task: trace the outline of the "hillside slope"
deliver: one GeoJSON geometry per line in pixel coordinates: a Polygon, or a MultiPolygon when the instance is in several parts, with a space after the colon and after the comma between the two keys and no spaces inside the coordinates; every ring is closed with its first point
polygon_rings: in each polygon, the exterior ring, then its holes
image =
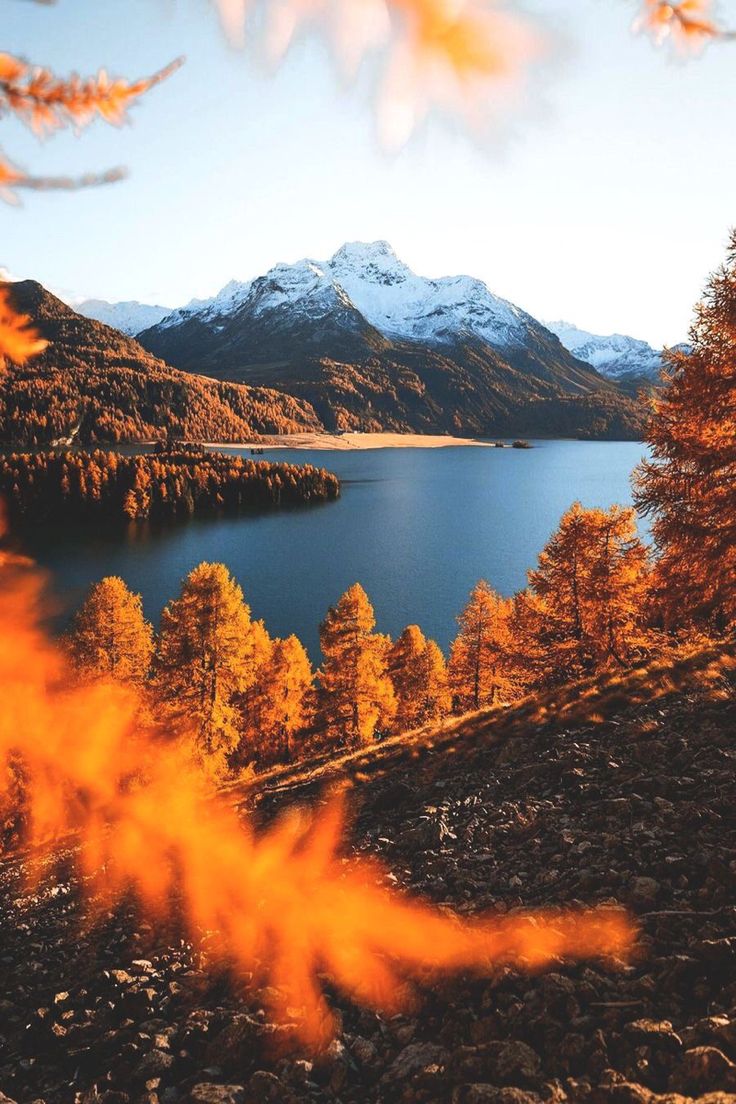
{"type": "Polygon", "coordinates": [[[317,798],[331,779],[348,781],[356,814],[350,844],[351,852],[380,856],[388,880],[463,913],[619,901],[632,910],[641,926],[640,953],[633,965],[586,963],[529,976],[504,968],[486,977],[431,980],[419,988],[413,1008],[398,1016],[379,1016],[343,1003],[340,1037],[321,1055],[304,1054],[288,1026],[270,1023],[256,977],[247,988],[231,985],[226,971],[208,974],[179,931],[154,931],[128,906],[80,934],[75,890],[62,873],[57,886],[41,893],[21,891],[22,860],[0,865],[4,1049],[0,1058],[0,1090],[18,1101],[122,1103],[158,1099],[204,1104],[331,1102],[390,1104],[556,1104],[666,1104],[717,1092],[709,1104],[732,1104],[736,1090],[736,962],[733,901],[736,788],[734,647],[687,653],[677,660],[567,689],[509,710],[477,714],[345,757],[341,763],[276,772],[234,797],[265,821],[285,807],[317,798]]]}
{"type": "Polygon", "coordinates": [[[239,441],[255,433],[276,433],[321,428],[314,411],[306,402],[266,388],[251,388],[216,382],[173,369],[144,350],[136,341],[98,322],[82,317],[33,280],[12,284],[13,300],[19,310],[30,315],[42,335],[51,342],[45,352],[21,367],[14,367],[0,379],[0,442],[14,446],[32,446],[67,439],[84,444],[144,440],[165,437],[168,432],[193,440],[239,441]]]}

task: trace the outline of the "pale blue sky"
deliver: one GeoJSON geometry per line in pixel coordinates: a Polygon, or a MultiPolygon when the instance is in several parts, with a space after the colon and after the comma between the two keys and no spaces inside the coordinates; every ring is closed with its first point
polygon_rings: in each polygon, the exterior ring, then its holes
{"type": "MultiPolygon", "coordinates": [[[[626,0],[529,0],[528,9],[543,13],[557,40],[554,60],[546,64],[504,138],[478,149],[458,130],[434,121],[399,154],[388,158],[378,147],[372,117],[369,72],[348,88],[339,80],[316,36],[300,42],[275,74],[267,74],[252,51],[236,52],[226,46],[207,0],[59,0],[54,7],[3,0],[0,47],[62,70],[92,71],[102,63],[115,74],[142,75],[185,53],[186,67],[134,109],[132,125],[120,131],[97,124],[78,138],[62,133],[40,145],[12,122],[2,122],[1,142],[6,153],[23,166],[43,174],[73,173],[125,163],[131,176],[121,185],[78,194],[26,194],[21,210],[0,205],[0,263],[16,275],[34,277],[63,295],[156,301],[170,306],[215,292],[232,277],[249,278],[279,261],[328,257],[344,240],[386,238],[405,261],[423,275],[466,273],[484,278],[492,289],[543,319],[564,318],[599,333],[616,330],[661,343],[682,340],[706,273],[721,261],[728,228],[736,222],[736,45],[711,47],[699,61],[677,63],[628,30],[637,5],[626,0]]],[[[723,0],[720,11],[736,25],[736,0],[723,0]]]]}

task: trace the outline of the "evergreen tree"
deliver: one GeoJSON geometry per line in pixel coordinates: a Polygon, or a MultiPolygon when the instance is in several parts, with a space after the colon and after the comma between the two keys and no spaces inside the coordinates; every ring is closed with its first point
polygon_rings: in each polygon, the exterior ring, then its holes
{"type": "Polygon", "coordinates": [[[241,758],[244,752],[254,754],[260,763],[291,761],[294,757],[294,738],[312,723],[314,712],[314,676],[310,660],[302,643],[294,634],[287,638],[274,641],[264,662],[259,669],[253,689],[247,697],[245,708],[248,732],[242,743],[241,758]]]}
{"type": "Polygon", "coordinates": [[[340,738],[354,745],[370,742],[379,726],[383,731],[391,726],[396,709],[396,699],[388,673],[388,639],[372,631],[375,625],[374,611],[363,588],[357,583],[348,589],[335,606],[330,609],[320,628],[320,639],[324,662],[319,676],[324,698],[323,713],[325,722],[340,738]]]}
{"type": "Polygon", "coordinates": [[[513,604],[496,593],[485,580],[481,580],[472,591],[468,603],[458,619],[460,630],[452,646],[449,665],[449,674],[455,708],[459,712],[477,709],[510,700],[515,694],[515,669],[510,622],[513,604]]]}
{"type": "Polygon", "coordinates": [[[452,703],[447,666],[444,655],[438,644],[434,640],[428,639],[425,655],[426,680],[425,684],[426,720],[433,720],[442,718],[450,712],[452,703]]]}
{"type": "Polygon", "coordinates": [[[658,598],[664,609],[666,624],[675,627],[688,621],[705,622],[722,631],[736,619],[736,231],[732,232],[725,265],[711,277],[690,331],[690,351],[671,351],[666,354],[667,386],[655,397],[647,437],[653,456],[638,467],[635,483],[637,506],[653,518],[652,531],[659,555],[657,567],[658,598]]]}
{"type": "Polygon", "coordinates": [[[398,704],[393,728],[399,732],[407,731],[449,711],[450,705],[446,668],[442,652],[434,641],[427,641],[418,625],[410,625],[401,634],[389,650],[389,673],[398,704]]]}
{"type": "Polygon", "coordinates": [[[194,568],[183,582],[179,597],[168,604],[163,612],[156,661],[158,695],[183,730],[192,733],[195,752],[214,773],[221,773],[226,769],[227,757],[236,747],[240,739],[240,713],[237,700],[252,686],[266,643],[267,634],[260,623],[253,623],[241,589],[224,565],[205,562],[194,568]]]}
{"type": "Polygon", "coordinates": [[[141,596],[131,592],[121,578],[110,575],[92,586],[83,604],[75,616],[72,628],[65,641],[74,667],[83,678],[109,677],[121,682],[142,683],[148,675],[154,647],[152,626],[144,619],[141,596]]]}
{"type": "Polygon", "coordinates": [[[538,567],[529,573],[530,594],[524,600],[528,636],[533,635],[543,681],[561,681],[612,663],[625,663],[645,641],[643,623],[648,584],[647,552],[636,535],[636,517],[633,509],[614,506],[607,510],[586,510],[577,502],[563,516],[559,526],[539,556],[538,567]]]}

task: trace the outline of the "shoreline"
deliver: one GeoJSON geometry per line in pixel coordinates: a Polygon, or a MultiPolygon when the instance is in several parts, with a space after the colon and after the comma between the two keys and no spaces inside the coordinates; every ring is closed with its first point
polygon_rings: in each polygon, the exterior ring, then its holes
{"type": "Polygon", "coordinates": [[[416,447],[421,448],[434,448],[464,446],[495,448],[494,442],[473,438],[427,434],[388,432],[367,433],[351,432],[340,434],[306,432],[304,433],[264,436],[258,439],[236,442],[204,442],[204,447],[220,449],[246,448],[281,449],[285,450],[360,451],[371,449],[416,447]]]}

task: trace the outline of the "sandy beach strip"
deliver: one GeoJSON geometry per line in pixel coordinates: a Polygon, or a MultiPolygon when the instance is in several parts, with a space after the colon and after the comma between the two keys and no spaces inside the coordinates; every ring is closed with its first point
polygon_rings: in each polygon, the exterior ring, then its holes
{"type": "Polygon", "coordinates": [[[293,449],[314,450],[362,450],[388,448],[432,448],[465,446],[494,447],[492,442],[477,439],[444,435],[427,435],[412,433],[379,432],[373,433],[349,432],[342,434],[308,432],[296,434],[267,435],[260,438],[237,443],[207,442],[204,447],[221,449],[234,448],[293,449]]]}

